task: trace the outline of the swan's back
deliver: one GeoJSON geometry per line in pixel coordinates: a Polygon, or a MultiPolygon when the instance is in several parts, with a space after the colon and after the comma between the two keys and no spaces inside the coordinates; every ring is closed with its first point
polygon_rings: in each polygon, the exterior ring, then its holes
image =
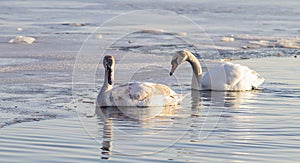
{"type": "Polygon", "coordinates": [[[213,68],[208,71],[203,75],[202,80],[202,89],[217,90],[239,91],[242,91],[255,89],[259,88],[257,87],[262,84],[264,80],[260,75],[246,66],[243,66],[239,64],[235,64],[228,62],[229,63],[224,63],[213,68]]]}
{"type": "Polygon", "coordinates": [[[157,106],[166,106],[175,105],[179,104],[182,100],[184,98],[180,95],[175,93],[175,92],[165,85],[146,82],[133,82],[127,84],[121,85],[117,87],[113,88],[111,96],[112,100],[116,107],[117,106],[136,106],[140,107],[157,106]]]}

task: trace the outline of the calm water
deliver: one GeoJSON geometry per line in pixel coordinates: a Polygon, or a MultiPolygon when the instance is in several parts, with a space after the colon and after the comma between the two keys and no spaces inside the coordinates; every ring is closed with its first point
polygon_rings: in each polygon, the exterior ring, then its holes
{"type": "Polygon", "coordinates": [[[300,40],[299,39],[299,4],[295,1],[242,2],[232,0],[225,3],[217,1],[169,1],[153,2],[132,0],[119,2],[113,1],[106,2],[88,1],[61,1],[41,2],[37,0],[26,1],[0,1],[0,79],[0,162],[159,162],[299,162],[299,133],[300,77],[298,73],[300,40]],[[177,92],[187,94],[180,107],[172,108],[121,108],[95,109],[94,100],[103,81],[102,55],[113,54],[116,58],[116,84],[131,81],[148,81],[166,84],[177,92]],[[168,76],[172,54],[179,49],[189,49],[200,59],[204,70],[218,64],[219,59],[232,58],[237,63],[247,65],[258,72],[266,79],[260,90],[249,92],[190,92],[191,69],[188,64],[182,65],[173,77],[168,76]],[[37,38],[34,44],[9,44],[8,41],[18,35],[31,36],[37,38]],[[221,42],[223,36],[234,38],[235,42],[221,42]],[[24,29],[18,31],[19,26],[24,29]]]}
{"type": "MultiPolygon", "coordinates": [[[[291,58],[267,58],[238,61],[257,69],[266,79],[261,90],[235,93],[231,92],[188,92],[188,86],[183,86],[182,91],[189,94],[180,107],[174,108],[138,108],[119,108],[95,109],[94,104],[85,102],[77,103],[77,107],[81,106],[94,111],[95,116],[87,116],[80,114],[78,118],[69,118],[19,124],[1,129],[0,141],[1,147],[0,154],[2,162],[20,162],[31,162],[35,161],[52,162],[106,162],[143,162],[154,161],[162,162],[167,161],[190,162],[238,162],[297,162],[299,158],[299,136],[300,132],[299,121],[299,103],[300,92],[299,75],[293,75],[299,64],[299,59],[291,58]],[[280,67],[273,66],[280,64],[280,67]]],[[[85,101],[93,98],[84,97],[85,101]]],[[[93,91],[85,93],[94,94],[93,91]]],[[[173,86],[176,90],[179,86],[173,86]]]]}

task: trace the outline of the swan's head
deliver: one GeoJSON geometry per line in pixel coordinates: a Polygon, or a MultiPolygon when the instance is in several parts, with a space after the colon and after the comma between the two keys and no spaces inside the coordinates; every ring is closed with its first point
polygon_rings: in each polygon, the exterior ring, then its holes
{"type": "Polygon", "coordinates": [[[172,76],[172,75],[175,71],[177,67],[177,66],[181,64],[187,60],[190,52],[186,50],[180,50],[182,51],[177,51],[173,57],[171,61],[171,63],[172,67],[170,72],[170,76],[172,76]]]}
{"type": "Polygon", "coordinates": [[[114,69],[114,57],[110,55],[106,55],[103,60],[103,65],[105,69],[105,71],[106,71],[108,75],[107,78],[108,84],[112,85],[112,73],[114,69]]]}

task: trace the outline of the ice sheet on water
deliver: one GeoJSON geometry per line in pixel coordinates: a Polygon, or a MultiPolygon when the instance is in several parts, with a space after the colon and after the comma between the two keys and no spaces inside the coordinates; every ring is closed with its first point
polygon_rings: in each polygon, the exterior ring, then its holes
{"type": "Polygon", "coordinates": [[[18,43],[16,44],[20,43],[31,44],[35,41],[35,38],[26,36],[16,36],[16,37],[10,40],[9,43],[18,43]]]}
{"type": "Polygon", "coordinates": [[[71,100],[71,95],[70,86],[66,85],[58,85],[36,84],[7,84],[7,87],[0,87],[1,91],[0,118],[0,123],[2,127],[4,126],[22,122],[35,121],[57,118],[61,118],[68,117],[75,114],[75,111],[73,107],[69,105],[71,100]]]}
{"type": "MultiPolygon", "coordinates": [[[[152,62],[169,66],[169,60],[176,50],[186,49],[192,51],[199,59],[252,58],[271,56],[286,56],[299,54],[299,38],[295,37],[299,35],[298,23],[297,19],[299,4],[292,1],[281,2],[275,0],[281,5],[268,5],[268,2],[259,1],[251,2],[219,3],[215,1],[162,1],[154,3],[150,1],[124,1],[120,2],[112,1],[95,2],[89,1],[71,2],[63,0],[58,3],[54,1],[48,1],[41,3],[32,0],[28,0],[20,6],[19,1],[4,1],[0,7],[1,11],[10,14],[4,14],[1,19],[1,29],[0,46],[2,50],[0,64],[2,90],[1,99],[8,100],[0,104],[0,110],[3,114],[1,122],[9,122],[8,118],[15,122],[14,117],[25,121],[30,116],[32,121],[37,117],[47,118],[65,114],[69,107],[61,107],[70,100],[70,89],[71,85],[59,86],[63,82],[70,82],[75,58],[85,39],[106,21],[118,15],[138,10],[151,9],[171,11],[177,13],[169,17],[185,16],[201,27],[203,31],[199,29],[189,30],[190,25],[175,22],[171,27],[167,25],[167,29],[175,28],[175,31],[168,31],[164,25],[151,29],[147,23],[136,28],[141,30],[119,38],[111,45],[114,34],[124,30],[135,28],[135,24],[127,21],[123,24],[115,21],[104,33],[95,33],[94,42],[95,47],[104,46],[108,41],[107,53],[118,55],[118,73],[134,72],[134,67],[136,72],[140,72],[152,62]],[[17,36],[30,36],[40,39],[29,46],[21,44],[8,44],[8,40],[17,36]],[[234,38],[233,42],[221,42],[222,37],[234,38]],[[20,58],[14,63],[4,58],[20,58]],[[44,85],[47,83],[56,83],[54,86],[44,85]],[[24,30],[15,30],[21,25],[24,30]],[[185,39],[194,40],[188,43],[185,39]],[[41,89],[38,85],[45,88],[41,89]]],[[[95,92],[88,92],[82,96],[83,100],[92,101],[95,92]]],[[[78,65],[87,72],[99,63],[91,64],[78,65]]],[[[99,51],[89,51],[80,59],[96,60],[88,55],[99,51]]],[[[92,74],[93,80],[86,81],[93,84],[94,80],[99,77],[92,74]]],[[[156,76],[149,76],[148,80],[157,80],[156,76]]],[[[101,75],[97,84],[101,85],[101,75]]],[[[132,76],[137,78],[141,76],[132,76]]]]}

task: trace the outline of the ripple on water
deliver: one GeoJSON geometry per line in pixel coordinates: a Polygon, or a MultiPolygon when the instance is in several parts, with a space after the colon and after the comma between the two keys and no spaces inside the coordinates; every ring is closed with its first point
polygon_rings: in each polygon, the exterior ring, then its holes
{"type": "Polygon", "coordinates": [[[0,68],[1,66],[16,65],[25,64],[33,62],[38,61],[38,59],[28,58],[0,58],[0,68]]]}
{"type": "Polygon", "coordinates": [[[0,153],[1,161],[8,162],[16,162],[23,160],[22,162],[84,162],[89,161],[98,162],[100,153],[98,146],[95,145],[95,141],[86,134],[81,125],[78,119],[66,119],[62,120],[49,120],[38,123],[27,123],[15,125],[9,128],[5,128],[1,129],[0,141],[1,147],[0,153]]]}

